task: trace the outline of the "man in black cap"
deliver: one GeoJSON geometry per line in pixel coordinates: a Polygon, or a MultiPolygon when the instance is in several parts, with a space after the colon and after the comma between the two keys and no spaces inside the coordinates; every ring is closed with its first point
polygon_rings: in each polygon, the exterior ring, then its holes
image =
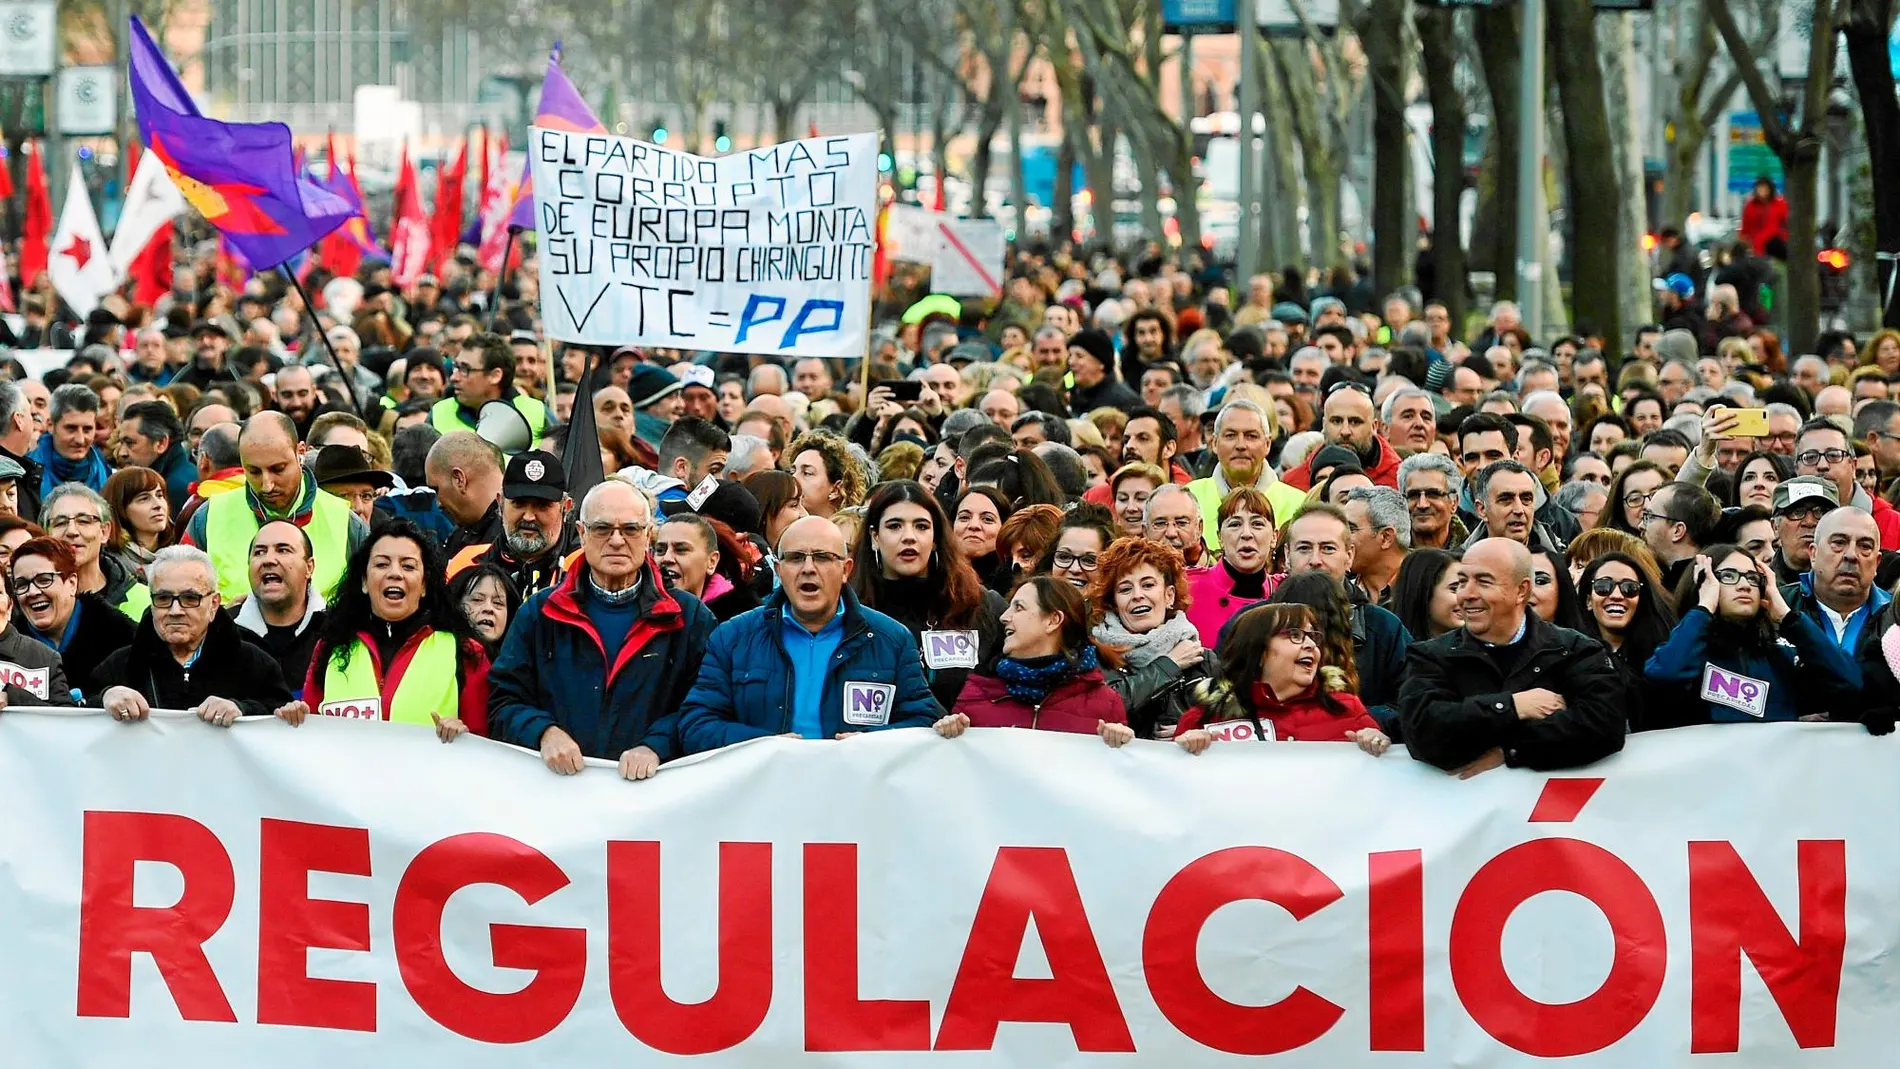
{"type": "Polygon", "coordinates": [[[635,411],[634,432],[635,453],[639,455],[641,466],[658,471],[659,449],[662,440],[683,411],[682,382],[666,369],[651,364],[640,364],[631,368],[625,389],[635,411]]]}
{"type": "Polygon", "coordinates": [[[1080,416],[1103,406],[1128,410],[1142,403],[1138,394],[1114,377],[1116,364],[1113,341],[1105,332],[1091,328],[1079,331],[1069,339],[1068,363],[1074,384],[1069,391],[1069,409],[1080,416]]]}
{"type": "Polygon", "coordinates": [[[313,475],[319,489],[343,500],[366,525],[373,525],[375,502],[380,495],[395,487],[395,478],[391,472],[375,469],[362,449],[354,445],[337,444],[322,446],[314,463],[313,475]]]}
{"type": "Polygon", "coordinates": [[[507,572],[523,600],[554,585],[561,577],[564,557],[577,545],[570,517],[571,502],[566,493],[566,477],[559,457],[546,451],[535,450],[519,453],[508,462],[503,481],[501,509],[503,533],[501,541],[467,546],[453,557],[446,570],[450,580],[468,567],[491,561],[507,572]]]}
{"type": "Polygon", "coordinates": [[[198,320],[192,327],[191,334],[195,351],[192,363],[173,378],[173,383],[194,385],[201,390],[209,389],[214,383],[236,381],[225,365],[225,357],[239,339],[235,328],[227,324],[223,316],[198,320]]]}

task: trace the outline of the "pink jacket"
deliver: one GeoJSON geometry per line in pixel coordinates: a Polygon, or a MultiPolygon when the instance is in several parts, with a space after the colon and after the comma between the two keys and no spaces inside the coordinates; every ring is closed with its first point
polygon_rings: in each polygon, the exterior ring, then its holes
{"type": "Polygon", "coordinates": [[[1238,596],[1232,594],[1234,583],[1229,571],[1218,561],[1212,566],[1187,570],[1187,582],[1190,598],[1186,615],[1196,628],[1203,647],[1214,650],[1222,627],[1243,608],[1260,602],[1272,594],[1284,577],[1278,574],[1265,576],[1263,597],[1258,599],[1238,596]]]}

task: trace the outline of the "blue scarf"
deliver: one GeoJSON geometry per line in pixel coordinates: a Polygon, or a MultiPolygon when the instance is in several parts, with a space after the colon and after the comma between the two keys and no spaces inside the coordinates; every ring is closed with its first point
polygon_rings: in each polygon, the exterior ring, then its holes
{"type": "Polygon", "coordinates": [[[43,498],[49,495],[55,486],[68,482],[80,482],[96,492],[101,491],[113,471],[96,446],[88,449],[87,454],[79,460],[68,459],[57,452],[52,434],[43,434],[30,457],[43,465],[40,493],[43,498]]]}
{"type": "Polygon", "coordinates": [[[1039,707],[1050,692],[1078,675],[1098,668],[1096,649],[1092,644],[1085,646],[1079,657],[1072,659],[1062,654],[1025,660],[1001,656],[995,666],[995,675],[1004,682],[1011,697],[1039,707]]]}

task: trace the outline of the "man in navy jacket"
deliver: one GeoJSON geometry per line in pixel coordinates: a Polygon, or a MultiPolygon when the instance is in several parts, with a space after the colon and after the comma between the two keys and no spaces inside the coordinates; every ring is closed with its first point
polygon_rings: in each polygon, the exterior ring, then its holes
{"type": "Polygon", "coordinates": [[[781,536],[777,557],[781,587],[764,605],[721,624],[710,639],[695,683],[679,712],[678,731],[684,753],[697,753],[768,735],[791,735],[811,739],[839,738],[852,733],[898,727],[927,727],[944,714],[928,686],[915,640],[902,624],[859,603],[846,584],[852,565],[842,532],[828,520],[810,516],[794,523],[781,536]]]}
{"type": "Polygon", "coordinates": [[[501,741],[540,750],[547,767],[562,775],[580,772],[585,756],[617,761],[626,779],[646,779],[664,761],[680,755],[675,731],[676,711],[698,672],[699,659],[717,622],[711,611],[688,593],[669,588],[648,554],[656,525],[646,496],[628,484],[609,479],[588,492],[579,513],[584,559],[573,566],[559,584],[530,598],[515,616],[490,671],[490,733],[501,741]]]}

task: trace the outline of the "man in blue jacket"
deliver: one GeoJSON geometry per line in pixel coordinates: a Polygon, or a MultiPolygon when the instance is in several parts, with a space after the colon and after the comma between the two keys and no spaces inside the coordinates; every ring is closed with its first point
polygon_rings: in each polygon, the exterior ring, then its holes
{"type": "Polygon", "coordinates": [[[583,557],[556,586],[529,599],[514,618],[490,672],[490,731],[499,740],[540,750],[547,767],[560,774],[579,773],[586,757],[618,761],[621,774],[631,780],[651,777],[663,761],[680,755],[675,729],[676,712],[694,679],[716,619],[695,597],[667,586],[648,554],[655,527],[648,498],[624,482],[609,479],[587,493],[580,510],[583,557]]]}
{"type": "Polygon", "coordinates": [[[727,621],[714,632],[694,685],[679,713],[679,737],[685,753],[697,753],[768,735],[790,735],[808,739],[836,739],[852,733],[898,727],[927,727],[943,714],[924,676],[918,648],[908,629],[890,617],[861,605],[846,585],[852,567],[842,532],[827,519],[808,517],[795,522],[781,536],[777,556],[780,587],[764,605],[727,621]]]}

